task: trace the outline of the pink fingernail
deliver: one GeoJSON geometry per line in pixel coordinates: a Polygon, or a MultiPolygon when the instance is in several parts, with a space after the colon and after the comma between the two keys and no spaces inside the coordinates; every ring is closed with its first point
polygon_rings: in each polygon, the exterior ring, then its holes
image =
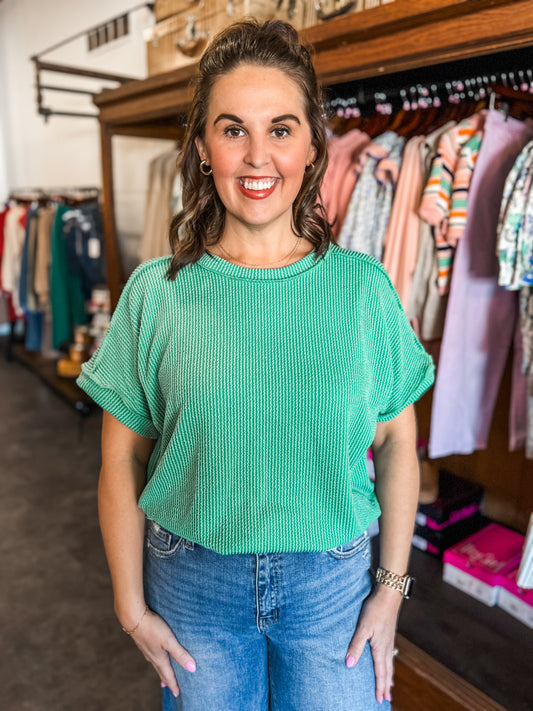
{"type": "Polygon", "coordinates": [[[167,688],[167,685],[163,682],[161,682],[161,688],[167,688]]]}
{"type": "Polygon", "coordinates": [[[174,697],[177,698],[179,694],[179,693],[172,692],[174,697]]]}
{"type": "Polygon", "coordinates": [[[348,655],[346,659],[346,666],[349,668],[355,666],[356,662],[355,658],[353,656],[349,655],[348,655]]]}
{"type": "Polygon", "coordinates": [[[196,670],[196,666],[194,661],[190,660],[185,666],[186,669],[191,672],[195,672],[196,670]]]}

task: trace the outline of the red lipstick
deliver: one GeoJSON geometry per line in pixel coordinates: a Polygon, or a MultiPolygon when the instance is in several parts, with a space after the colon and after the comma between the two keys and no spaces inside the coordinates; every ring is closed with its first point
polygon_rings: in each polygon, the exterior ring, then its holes
{"type": "Polygon", "coordinates": [[[277,179],[269,178],[251,178],[248,177],[244,178],[239,178],[237,182],[242,194],[249,198],[256,200],[261,200],[270,196],[274,191],[277,185],[278,181],[277,179]],[[260,184],[266,185],[270,185],[270,187],[260,187],[260,184]]]}

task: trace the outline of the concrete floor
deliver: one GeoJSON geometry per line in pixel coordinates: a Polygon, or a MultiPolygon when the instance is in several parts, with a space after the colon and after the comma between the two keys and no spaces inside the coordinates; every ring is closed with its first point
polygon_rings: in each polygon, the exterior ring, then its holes
{"type": "Polygon", "coordinates": [[[159,679],[133,643],[122,631],[114,616],[110,581],[97,523],[96,498],[97,479],[100,463],[99,440],[101,417],[99,411],[82,420],[72,408],[52,392],[32,373],[19,364],[6,361],[0,352],[0,636],[3,660],[0,665],[0,708],[5,711],[157,711],[160,707],[159,679]]]}

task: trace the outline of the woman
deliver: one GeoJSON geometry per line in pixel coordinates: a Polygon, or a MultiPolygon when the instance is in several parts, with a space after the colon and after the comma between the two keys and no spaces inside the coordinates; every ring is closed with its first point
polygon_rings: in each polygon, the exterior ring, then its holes
{"type": "Polygon", "coordinates": [[[319,187],[327,162],[323,109],[310,57],[290,26],[280,22],[235,24],[215,38],[202,58],[182,156],[184,208],[171,227],[172,256],[141,264],[127,283],[105,339],[78,382],[104,409],[99,505],[100,523],[111,572],[118,619],[161,677],[164,709],[235,711],[367,710],[390,700],[395,626],[404,588],[418,489],[413,403],[432,382],[433,367],[410,328],[385,272],[373,258],[336,248],[319,203],[319,187]],[[380,583],[372,587],[367,526],[381,514],[380,583]],[[366,451],[372,445],[376,472],[375,488],[366,472],[366,451]]]}

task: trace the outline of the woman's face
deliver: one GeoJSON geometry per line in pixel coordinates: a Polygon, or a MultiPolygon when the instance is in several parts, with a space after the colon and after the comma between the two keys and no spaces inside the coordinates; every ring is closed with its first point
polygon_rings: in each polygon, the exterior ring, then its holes
{"type": "Polygon", "coordinates": [[[197,138],[196,145],[201,159],[206,161],[212,168],[216,190],[226,209],[226,230],[244,226],[253,231],[268,229],[284,230],[287,235],[291,233],[292,205],[300,190],[306,166],[314,160],[316,152],[311,142],[311,130],[306,117],[304,99],[298,85],[279,69],[244,64],[218,79],[212,89],[209,102],[204,140],[197,138]]]}

